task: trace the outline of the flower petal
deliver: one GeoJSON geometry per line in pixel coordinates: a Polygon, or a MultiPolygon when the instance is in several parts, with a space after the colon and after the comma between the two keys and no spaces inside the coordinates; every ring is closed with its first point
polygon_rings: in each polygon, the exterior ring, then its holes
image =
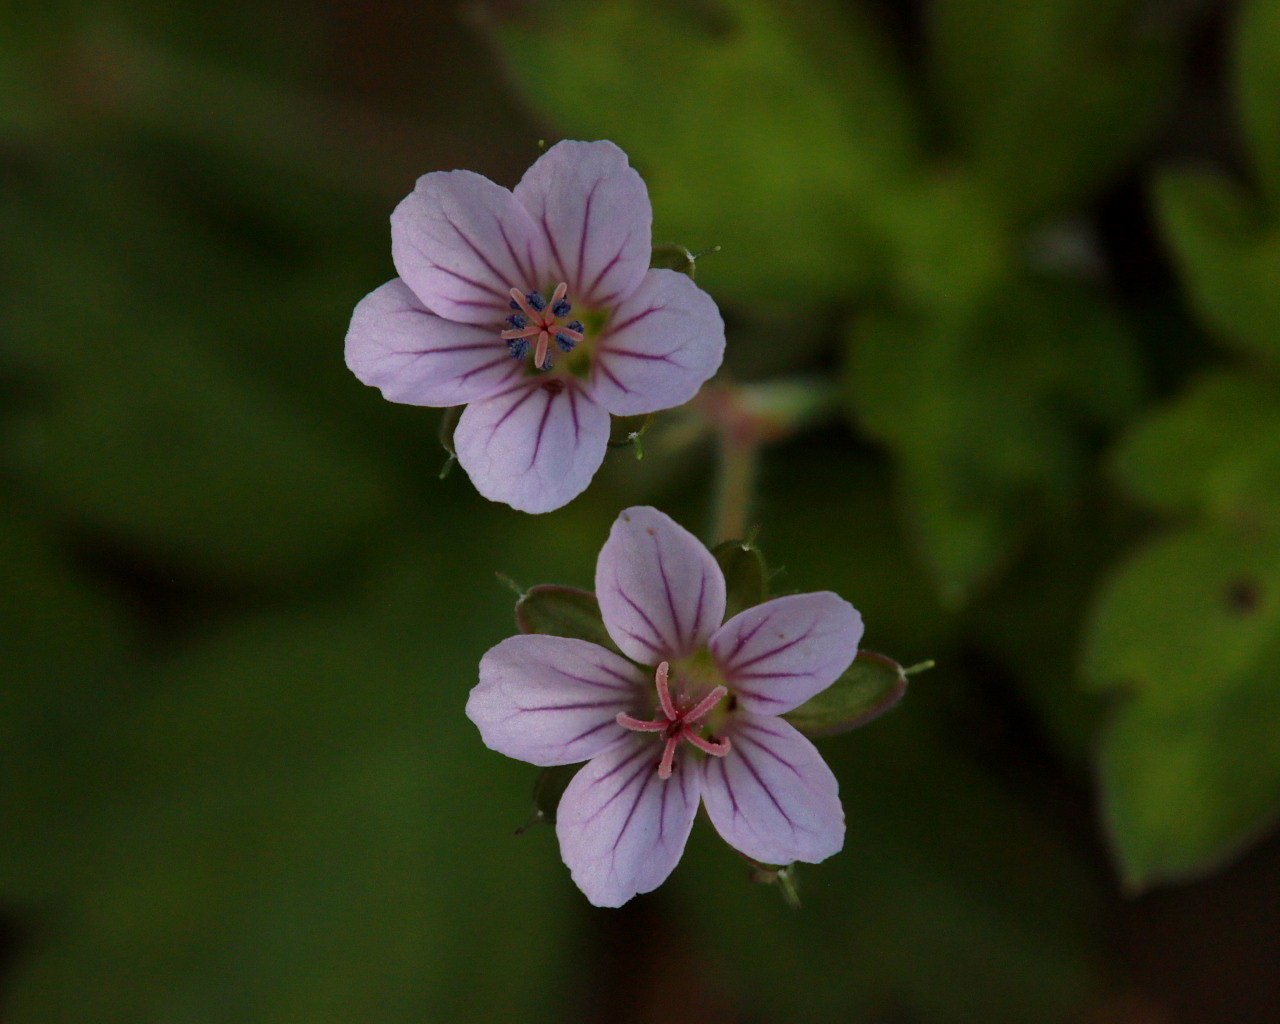
{"type": "Polygon", "coordinates": [[[585,489],[603,460],[610,430],[610,415],[571,384],[528,377],[499,393],[472,403],[462,414],[453,438],[459,461],[482,496],[530,513],[546,512],[565,505],[585,489]]]}
{"type": "Polygon", "coordinates": [[[703,798],[711,821],[724,840],[746,855],[767,864],[784,865],[795,861],[818,862],[842,849],[845,827],[837,780],[812,743],[788,723],[776,717],[737,712],[726,732],[733,746],[724,757],[708,757],[703,764],[703,798]]]}
{"type": "Polygon", "coordinates": [[[598,558],[595,580],[596,592],[606,629],[623,653],[644,665],[655,665],[664,660],[684,657],[703,645],[722,622],[726,600],[724,576],[713,556],[695,537],[663,513],[651,507],[637,505],[620,513],[598,558]]]}
{"type": "Polygon", "coordinates": [[[637,736],[606,750],[587,764],[571,781],[559,803],[556,828],[563,858],[578,886],[595,906],[617,907],[637,894],[651,891],[665,880],[677,864],[684,849],[698,805],[701,777],[696,761],[687,754],[688,747],[677,755],[675,772],[666,782],[659,777],[657,766],[662,744],[652,736],[637,736]]]}
{"type": "Polygon", "coordinates": [[[863,632],[862,616],[846,601],[830,591],[780,597],[743,611],[721,626],[708,645],[726,682],[746,710],[775,716],[790,711],[834,683],[853,661],[863,632]]]}
{"type": "Polygon", "coordinates": [[[715,302],[686,275],[662,268],[648,271],[636,290],[618,305],[599,343],[592,369],[592,395],[615,415],[634,415],[677,406],[691,399],[721,365],[725,346],[725,327],[715,302]]]}
{"type": "Polygon", "coordinates": [[[386,399],[407,404],[444,407],[463,404],[499,390],[521,370],[493,329],[448,321],[427,310],[403,280],[396,278],[371,292],[355,307],[345,343],[347,365],[362,382],[379,388],[386,399]]]}
{"type": "Polygon", "coordinates": [[[651,258],[652,211],[645,183],[629,164],[625,153],[611,142],[562,141],[550,149],[531,166],[513,192],[544,230],[558,280],[568,282],[571,301],[593,307],[609,307],[632,292],[645,274],[651,258]]]}
{"type": "Polygon", "coordinates": [[[496,326],[509,314],[510,288],[525,292],[546,286],[543,277],[549,269],[545,237],[528,212],[508,190],[471,171],[432,172],[418,179],[415,190],[398,205],[391,217],[393,261],[399,274],[430,310],[452,321],[496,326]]]}
{"type": "Polygon", "coordinates": [[[516,635],[491,648],[480,661],[480,682],[472,689],[465,712],[478,727],[486,746],[510,757],[542,766],[569,764],[587,760],[628,735],[615,721],[618,712],[630,711],[647,680],[643,671],[612,652],[584,640],[544,635],[516,635]]]}

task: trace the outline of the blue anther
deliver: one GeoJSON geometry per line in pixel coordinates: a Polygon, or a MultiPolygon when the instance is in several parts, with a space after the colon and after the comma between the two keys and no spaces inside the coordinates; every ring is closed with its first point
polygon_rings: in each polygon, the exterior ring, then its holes
{"type": "Polygon", "coordinates": [[[568,315],[573,308],[567,299],[561,298],[552,308],[553,314],[558,318],[562,318],[568,315]]]}
{"type": "Polygon", "coordinates": [[[522,360],[528,353],[530,346],[528,338],[514,338],[508,340],[507,343],[512,357],[518,360],[522,360]]]}
{"type": "Polygon", "coordinates": [[[585,328],[582,322],[575,320],[566,325],[571,330],[581,334],[585,332],[585,328]]]}
{"type": "Polygon", "coordinates": [[[572,351],[576,345],[576,341],[568,335],[562,332],[556,334],[556,340],[559,347],[562,351],[567,353],[572,351]]]}
{"type": "Polygon", "coordinates": [[[524,329],[528,324],[528,319],[523,315],[518,313],[512,315],[507,318],[507,322],[513,329],[524,329]]]}
{"type": "Polygon", "coordinates": [[[513,310],[520,311],[521,307],[515,299],[511,299],[509,303],[509,307],[513,310]]]}
{"type": "Polygon", "coordinates": [[[548,351],[540,368],[541,370],[546,371],[552,369],[554,361],[552,353],[548,351]]]}
{"type": "Polygon", "coordinates": [[[535,291],[528,294],[526,297],[529,304],[535,312],[540,312],[546,307],[546,301],[539,292],[535,291]]]}

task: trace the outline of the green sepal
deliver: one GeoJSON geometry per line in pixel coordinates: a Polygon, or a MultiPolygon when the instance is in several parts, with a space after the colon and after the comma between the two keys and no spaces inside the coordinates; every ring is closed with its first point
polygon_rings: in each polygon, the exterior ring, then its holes
{"type": "Polygon", "coordinates": [[[653,247],[650,267],[656,269],[668,269],[683,273],[691,278],[695,278],[696,264],[696,255],[683,246],[676,244],[661,244],[653,247]]]}
{"type": "Polygon", "coordinates": [[[768,597],[768,577],[765,561],[760,550],[749,541],[731,540],[717,545],[712,552],[724,575],[726,583],[726,620],[746,609],[763,603],[768,597]]]}
{"type": "Polygon", "coordinates": [[[616,416],[611,418],[611,429],[608,445],[615,448],[628,447],[634,445],[637,449],[637,458],[642,457],[641,440],[656,418],[652,412],[633,416],[616,416]]]}
{"type": "Polygon", "coordinates": [[[454,440],[454,435],[465,406],[454,406],[445,409],[439,421],[438,438],[441,445],[447,454],[447,458],[439,473],[439,478],[444,479],[448,474],[457,460],[457,455],[454,440]]]}
{"type": "Polygon", "coordinates": [[[907,689],[907,675],[902,666],[886,656],[864,650],[859,652],[852,665],[834,684],[794,710],[781,716],[807,736],[829,736],[852,730],[868,723],[892,708],[901,700],[907,689]]]}
{"type": "Polygon", "coordinates": [[[559,802],[566,788],[581,766],[577,764],[547,766],[539,772],[535,780],[532,793],[533,812],[529,820],[515,832],[518,836],[530,828],[541,824],[554,825],[559,802]]]}
{"type": "Polygon", "coordinates": [[[795,863],[784,865],[773,865],[758,861],[743,854],[743,856],[750,866],[750,881],[759,884],[776,885],[785,903],[793,909],[799,909],[801,905],[798,888],[795,863]]]}
{"type": "Polygon", "coordinates": [[[618,651],[605,628],[596,597],[588,591],[561,585],[548,584],[531,587],[517,602],[515,612],[517,627],[525,634],[544,634],[586,640],[613,651],[618,651]]]}

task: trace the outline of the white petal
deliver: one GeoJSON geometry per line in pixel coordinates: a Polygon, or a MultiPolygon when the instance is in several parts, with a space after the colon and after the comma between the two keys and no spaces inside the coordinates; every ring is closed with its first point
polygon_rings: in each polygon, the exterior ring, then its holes
{"type": "Polygon", "coordinates": [[[837,781],[812,743],[787,722],[777,718],[736,712],[726,733],[733,747],[725,757],[708,757],[704,763],[703,799],[713,825],[728,843],[751,858],[770,864],[783,865],[796,861],[819,862],[842,849],[845,828],[837,781]]]}
{"type": "Polygon", "coordinates": [[[678,754],[674,774],[664,782],[657,773],[662,744],[654,735],[638,735],[607,750],[588,763],[572,780],[560,800],[556,827],[564,860],[574,880],[594,905],[618,907],[637,894],[653,890],[667,878],[682,855],[698,805],[701,774],[686,749],[678,754]]]}
{"type": "Polygon", "coordinates": [[[442,317],[459,322],[497,326],[509,315],[510,288],[526,292],[546,287],[549,268],[544,233],[510,191],[469,170],[425,174],[392,214],[392,255],[397,271],[427,307],[442,317]]]}
{"type": "Polygon", "coordinates": [[[510,637],[486,652],[480,663],[480,682],[472,690],[466,709],[468,717],[477,725],[487,746],[510,757],[542,766],[576,763],[587,760],[628,734],[615,720],[617,713],[631,710],[647,682],[646,673],[614,653],[584,640],[536,634],[510,637]]]}
{"type": "Polygon", "coordinates": [[[612,639],[626,655],[647,666],[688,655],[706,643],[723,619],[726,598],[724,576],[713,556],[695,537],[663,513],[649,506],[636,506],[621,512],[598,558],[595,585],[603,620],[612,639]]]}
{"type": "Polygon", "coordinates": [[[830,591],[780,597],[744,611],[723,624],[708,645],[729,687],[746,710],[775,716],[790,711],[834,683],[853,661],[863,632],[862,616],[846,601],[830,591]]]}
{"type": "Polygon", "coordinates": [[[539,513],[562,507],[584,490],[604,459],[610,430],[609,414],[570,384],[558,388],[561,382],[539,383],[537,378],[526,378],[507,390],[468,405],[460,419],[453,438],[460,463],[484,498],[504,502],[524,512],[539,513]]]}
{"type": "Polygon", "coordinates": [[[544,230],[558,281],[567,282],[571,301],[590,307],[609,307],[632,292],[648,269],[651,256],[652,211],[646,187],[638,173],[629,166],[626,154],[611,142],[564,141],[552,147],[532,165],[513,192],[544,230]]]}
{"type": "Polygon", "coordinates": [[[678,406],[690,400],[721,365],[725,346],[725,327],[715,302],[686,275],[662,268],[648,271],[637,289],[615,309],[598,346],[591,374],[592,394],[614,415],[634,415],[678,406]]]}
{"type": "Polygon", "coordinates": [[[345,343],[346,364],[362,382],[379,388],[387,400],[415,405],[444,407],[464,404],[500,390],[521,371],[496,330],[447,320],[429,311],[399,277],[374,290],[355,307],[345,343]]]}

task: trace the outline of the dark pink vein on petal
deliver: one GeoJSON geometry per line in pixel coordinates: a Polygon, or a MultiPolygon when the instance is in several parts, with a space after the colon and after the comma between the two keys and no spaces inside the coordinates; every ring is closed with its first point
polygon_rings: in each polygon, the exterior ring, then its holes
{"type": "MultiPolygon", "coordinates": [[[[434,269],[452,277],[475,288],[493,295],[499,301],[503,298],[502,294],[493,286],[476,280],[452,269],[433,262],[419,249],[419,254],[427,264],[434,269]]],[[[488,304],[479,304],[483,306],[488,304]]]]}
{"type": "Polygon", "coordinates": [[[597,179],[593,184],[586,198],[579,247],[577,275],[577,282],[580,286],[585,276],[585,249],[589,232],[591,213],[594,197],[600,185],[600,179],[597,179]]]}
{"type": "MultiPolygon", "coordinates": [[[[649,616],[621,587],[615,579],[615,590],[641,618],[652,631],[654,638],[658,640],[667,640],[649,616]]],[[[646,640],[645,644],[655,651],[661,654],[666,652],[655,644],[646,640]]]]}
{"type": "Polygon", "coordinates": [[[760,787],[769,798],[778,812],[793,830],[797,829],[795,824],[769,788],[752,762],[741,748],[741,743],[735,752],[739,761],[746,767],[760,787]]]}
{"type": "Polygon", "coordinates": [[[612,777],[623,769],[635,763],[638,758],[642,760],[640,767],[627,778],[603,804],[599,807],[585,820],[584,825],[592,822],[612,804],[642,772],[650,771],[654,768],[649,762],[650,751],[647,744],[638,745],[637,751],[625,759],[594,782],[593,785],[599,785],[612,777]]]}
{"type": "Polygon", "coordinates": [[[629,232],[616,253],[596,276],[589,288],[583,289],[586,294],[593,295],[608,273],[617,265],[630,242],[633,232],[629,232]]]}
{"type": "Polygon", "coordinates": [[[647,308],[641,312],[618,324],[612,326],[610,330],[610,336],[615,335],[625,329],[646,318],[650,315],[664,308],[655,306],[647,308]]]}
{"type": "Polygon", "coordinates": [[[808,639],[815,629],[812,625],[803,635],[787,641],[769,650],[734,665],[735,671],[749,667],[765,659],[781,653],[808,639]]]}
{"type": "Polygon", "coordinates": [[[655,535],[653,539],[655,554],[658,565],[677,647],[680,651],[684,650],[686,645],[676,604],[668,576],[666,572],[661,546],[655,535]]]}
{"type": "Polygon", "coordinates": [[[554,236],[549,227],[546,215],[545,202],[543,212],[540,217],[540,221],[549,244],[551,252],[560,273],[559,276],[563,277],[565,271],[564,262],[561,257],[554,236]]]}
{"type": "MultiPolygon", "coordinates": [[[[535,392],[534,388],[528,387],[525,395],[510,407],[493,427],[494,434],[526,401],[532,398],[535,392]]],[[[508,394],[515,390],[521,386],[527,386],[522,384],[502,394],[508,394]]]]}
{"type": "Polygon", "coordinates": [[[548,393],[544,410],[539,422],[528,466],[529,470],[533,468],[539,455],[547,421],[554,402],[554,396],[548,393]]]}
{"type": "Polygon", "coordinates": [[[744,633],[740,634],[732,650],[724,659],[726,663],[732,663],[743,648],[770,620],[770,616],[765,616],[750,629],[744,633]]]}
{"type": "Polygon", "coordinates": [[[488,258],[462,230],[458,225],[449,219],[448,222],[458,236],[472,251],[481,262],[500,283],[506,280],[508,275],[501,273],[488,258]]]}
{"type": "Polygon", "coordinates": [[[524,265],[516,253],[510,241],[502,221],[495,214],[494,219],[504,243],[511,258],[514,267],[524,279],[526,287],[532,287],[532,274],[524,265]]]}

